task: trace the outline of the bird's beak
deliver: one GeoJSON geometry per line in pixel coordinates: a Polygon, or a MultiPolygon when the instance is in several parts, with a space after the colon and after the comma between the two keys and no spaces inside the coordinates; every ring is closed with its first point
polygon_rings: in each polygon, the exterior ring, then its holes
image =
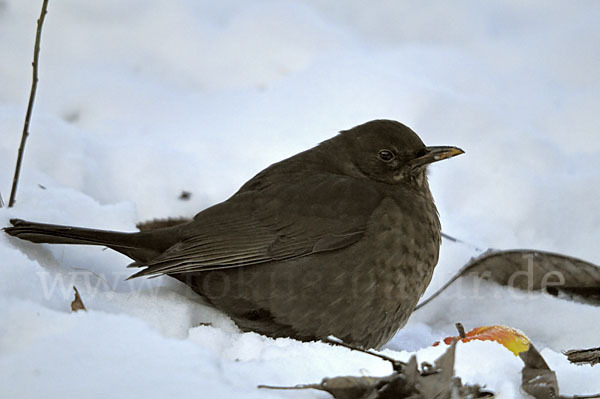
{"type": "Polygon", "coordinates": [[[413,167],[417,167],[422,166],[445,159],[453,157],[465,153],[462,149],[456,147],[450,146],[430,146],[425,148],[425,154],[418,157],[414,159],[410,162],[413,167]]]}

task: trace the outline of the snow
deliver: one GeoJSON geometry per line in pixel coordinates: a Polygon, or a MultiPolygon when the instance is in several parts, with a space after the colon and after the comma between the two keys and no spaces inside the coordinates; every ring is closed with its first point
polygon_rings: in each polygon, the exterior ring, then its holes
{"type": "MultiPolygon", "coordinates": [[[[375,118],[397,119],[414,128],[428,145],[456,145],[466,150],[466,155],[432,166],[429,180],[440,212],[444,231],[469,243],[443,242],[439,265],[426,295],[430,294],[481,249],[533,248],[572,255],[599,265],[600,138],[598,117],[600,84],[600,3],[588,1],[477,1],[379,2],[306,0],[258,1],[127,0],[95,2],[51,1],[43,36],[39,87],[16,205],[0,209],[0,226],[6,226],[10,218],[133,231],[137,222],[153,218],[188,216],[229,196],[245,181],[271,163],[308,148],[342,130],[375,118]],[[182,189],[193,193],[189,201],[177,200],[182,189]]],[[[128,258],[101,248],[36,245],[0,236],[0,397],[161,397],[326,398],[322,391],[260,391],[256,385],[295,385],[340,375],[386,375],[392,368],[379,359],[330,345],[269,338],[240,331],[226,316],[203,304],[180,283],[164,278],[126,281],[128,258]],[[89,312],[69,313],[73,285],[77,286],[89,312]]],[[[416,314],[388,345],[387,354],[406,361],[416,351],[419,361],[432,361],[444,352],[446,346],[430,347],[433,342],[455,333],[454,322],[461,321],[467,327],[503,323],[526,332],[557,375],[562,395],[600,393],[600,368],[571,366],[560,351],[599,345],[597,307],[540,294],[522,294],[465,278],[416,314]]],[[[0,191],[7,202],[30,84],[33,40],[41,2],[0,0],[0,132],[0,191]]],[[[502,398],[525,398],[519,387],[522,361],[494,342],[471,342],[458,345],[456,371],[463,381],[486,385],[502,398]]]]}

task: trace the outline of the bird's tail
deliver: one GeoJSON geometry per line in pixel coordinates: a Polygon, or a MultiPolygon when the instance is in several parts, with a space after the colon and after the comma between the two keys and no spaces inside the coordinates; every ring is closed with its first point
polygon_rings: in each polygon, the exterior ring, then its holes
{"type": "Polygon", "coordinates": [[[35,243],[68,244],[99,245],[108,247],[125,255],[140,263],[144,263],[156,257],[170,246],[176,242],[178,234],[167,231],[174,228],[161,229],[142,232],[128,233],[67,226],[47,224],[26,221],[19,219],[10,219],[12,226],[2,229],[9,235],[35,243]]]}

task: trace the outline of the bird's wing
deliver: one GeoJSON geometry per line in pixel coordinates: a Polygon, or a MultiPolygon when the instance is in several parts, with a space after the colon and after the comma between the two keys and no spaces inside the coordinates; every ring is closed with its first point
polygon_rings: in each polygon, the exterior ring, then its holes
{"type": "Polygon", "coordinates": [[[196,215],[193,222],[184,227],[181,240],[155,259],[145,265],[145,269],[135,274],[130,278],[148,275],[187,273],[236,267],[289,259],[342,248],[354,243],[362,238],[370,216],[382,200],[382,196],[371,182],[337,175],[314,175],[297,182],[291,181],[284,184],[265,184],[254,189],[239,192],[228,200],[205,210],[196,215]]]}

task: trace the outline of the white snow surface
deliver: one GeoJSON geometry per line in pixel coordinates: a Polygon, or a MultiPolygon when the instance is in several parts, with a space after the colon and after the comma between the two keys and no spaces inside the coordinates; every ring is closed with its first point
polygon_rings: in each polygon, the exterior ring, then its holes
{"type": "MultiPolygon", "coordinates": [[[[51,1],[43,34],[38,91],[15,208],[0,208],[0,227],[14,217],[45,222],[134,231],[136,222],[172,216],[190,217],[203,208],[223,200],[261,169],[360,123],[379,118],[397,119],[414,128],[428,145],[458,145],[466,154],[430,167],[430,181],[445,232],[471,244],[443,241],[439,264],[425,298],[482,249],[532,248],[567,254],[599,264],[600,214],[600,2],[588,0],[404,1],[242,0],[107,0],[99,2],[51,1]],[[193,193],[189,202],[177,199],[182,190],[193,193]]],[[[126,280],[128,258],[99,247],[34,245],[0,234],[0,398],[165,398],[328,398],[319,391],[266,391],[256,385],[294,385],[342,375],[386,375],[392,371],[388,363],[370,356],[322,343],[304,343],[240,332],[228,317],[204,304],[183,285],[168,278],[126,280]],[[72,286],[77,286],[88,311],[71,314],[72,286]]],[[[455,333],[454,322],[461,321],[467,328],[504,323],[526,333],[557,373],[562,395],[600,393],[600,366],[570,366],[561,350],[600,346],[598,307],[541,294],[524,294],[466,279],[414,314],[383,352],[406,361],[415,352],[420,361],[432,361],[443,353],[446,346],[431,347],[433,342],[455,333]]],[[[40,1],[0,0],[0,193],[7,202],[31,80],[31,57],[40,1]]],[[[484,384],[502,398],[527,398],[520,388],[521,360],[493,341],[458,344],[456,372],[464,382],[484,384]]]]}

